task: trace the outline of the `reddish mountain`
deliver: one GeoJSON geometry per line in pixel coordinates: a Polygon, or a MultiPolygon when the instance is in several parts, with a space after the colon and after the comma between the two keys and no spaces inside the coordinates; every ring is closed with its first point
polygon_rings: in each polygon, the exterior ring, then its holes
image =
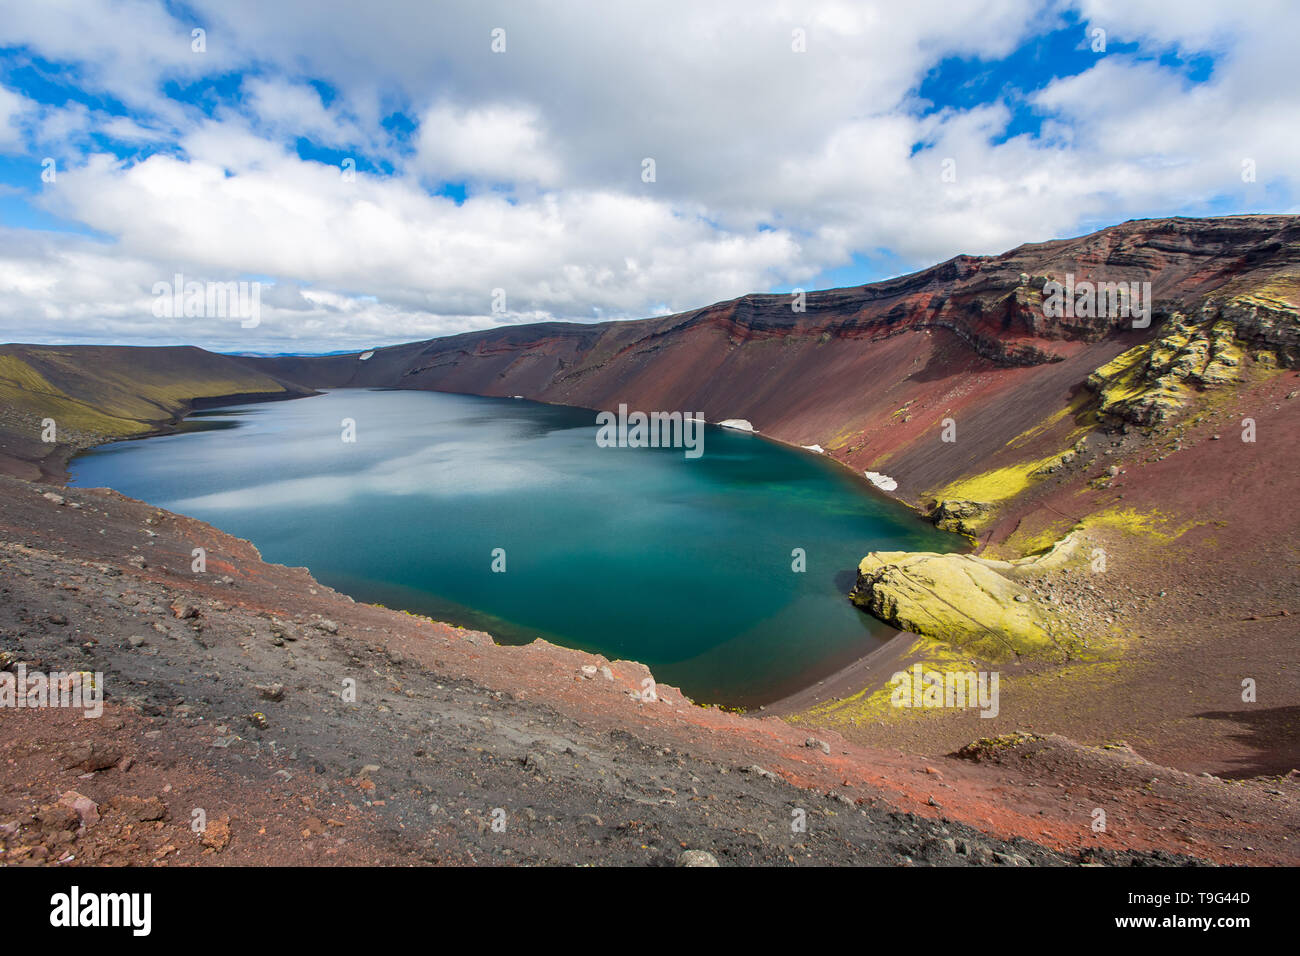
{"type": "MultiPolygon", "coordinates": [[[[770,438],[823,449],[852,468],[889,473],[901,497],[976,540],[983,558],[1040,553],[1069,533],[1070,561],[985,562],[977,576],[944,576],[946,556],[885,555],[874,563],[917,610],[974,618],[984,582],[1052,627],[1049,653],[989,661],[942,629],[906,636],[775,709],[783,724],[695,708],[674,692],[659,697],[672,708],[630,710],[620,671],[595,681],[573,651],[493,648],[486,637],[356,604],[290,569],[263,565],[243,542],[227,541],[223,580],[199,582],[185,572],[193,538],[218,532],[102,491],[58,494],[0,477],[9,617],[2,622],[31,659],[94,649],[158,701],[178,701],[174,687],[213,677],[213,652],[258,670],[211,694],[194,725],[224,729],[238,709],[262,708],[258,680],[282,679],[282,638],[272,629],[252,653],[250,634],[293,618],[314,647],[350,659],[418,663],[401,676],[423,735],[449,675],[493,689],[493,701],[541,701],[582,725],[573,740],[653,740],[656,748],[750,770],[761,787],[779,778],[866,807],[878,800],[1074,853],[1102,847],[1160,849],[1226,862],[1294,861],[1300,689],[1295,680],[1295,615],[1300,613],[1295,499],[1300,492],[1300,218],[1246,215],[1226,219],[1141,221],[982,259],[964,256],[897,280],[807,295],[805,312],[786,295],[753,295],[678,315],[618,323],[515,326],[340,356],[250,359],[186,349],[0,346],[0,470],[48,480],[78,447],[166,428],[202,399],[299,397],[318,387],[383,386],[530,398],[580,407],[702,412],[708,420],[747,419],[770,438]],[[900,711],[879,705],[881,681],[911,662],[1002,671],[1002,709],[990,720],[973,710],[900,711]],[[1047,314],[1044,287],[1072,280],[1152,285],[1153,321],[1144,329],[1121,317],[1047,314]],[[174,671],[159,671],[139,644],[141,597],[204,639],[160,637],[174,671]],[[94,622],[93,641],[66,640],[70,605],[94,622]],[[144,524],[158,540],[147,561],[129,559],[144,524]],[[1091,829],[1096,806],[1113,809],[1109,831],[1091,829]],[[56,441],[44,440],[44,419],[58,420],[56,441]]],[[[184,770],[195,788],[236,793],[266,819],[265,784],[242,758],[212,766],[227,744],[196,742],[173,720],[162,750],[142,750],[145,777],[184,770]]],[[[375,784],[343,775],[377,732],[410,741],[412,730],[398,716],[332,727],[314,773],[350,788],[375,784]]],[[[31,820],[75,780],[53,779],[39,745],[14,752],[0,786],[31,820]]],[[[438,771],[367,807],[424,803],[412,839],[443,823],[425,813],[430,800],[453,806],[462,785],[438,771]]],[[[740,787],[698,832],[673,817],[665,831],[713,840],[712,823],[762,803],[740,787]]],[[[282,853],[295,834],[282,828],[251,839],[249,863],[263,843],[282,853]]],[[[526,753],[501,772],[535,775],[551,756],[526,753]]],[[[630,824],[629,861],[656,843],[630,824]]],[[[146,726],[127,705],[117,726],[138,737],[146,726]]],[[[107,789],[109,826],[132,828],[107,789]]],[[[175,849],[129,846],[126,861],[175,849]]],[[[327,825],[369,827],[356,813],[327,825]]],[[[565,801],[591,802],[565,781],[565,801]]],[[[976,559],[958,555],[947,566],[970,570],[976,559]]],[[[884,619],[898,613],[859,594],[884,619]]],[[[445,753],[469,752],[452,733],[445,753]]],[[[33,858],[42,850],[11,826],[33,858]]],[[[493,711],[496,722],[533,718],[493,711]]]]}
{"type": "Polygon", "coordinates": [[[1071,566],[1010,568],[1009,608],[1034,606],[1063,634],[1050,657],[999,664],[1009,704],[995,721],[958,710],[911,721],[876,705],[878,690],[893,669],[916,661],[964,669],[980,655],[946,634],[945,616],[965,614],[989,595],[958,567],[931,579],[894,557],[884,578],[859,579],[860,601],[894,624],[919,620],[887,612],[906,596],[921,598],[920,615],[939,624],[913,646],[902,645],[780,708],[791,718],[869,744],[940,753],[983,735],[1046,728],[1098,745],[1124,739],[1151,760],[1182,768],[1245,775],[1284,772],[1300,763],[1300,689],[1290,677],[1300,596],[1297,513],[1284,505],[1300,495],[1300,219],[1293,215],[1133,221],[1080,238],[1027,245],[993,258],[961,257],[909,276],[855,288],[808,293],[806,312],[794,311],[790,295],[754,295],[669,317],[591,325],[552,323],[499,329],[376,350],[373,355],[253,361],[262,371],[309,386],[395,386],[526,398],[585,407],[701,412],[711,421],[743,417],[771,439],[814,446],[858,471],[881,472],[898,482],[892,493],[973,539],[982,557],[1019,559],[1072,535],[1071,566]],[[1131,318],[1046,314],[1044,288],[1073,282],[1150,283],[1150,326],[1135,329],[1131,318]],[[1244,701],[1246,684],[1268,688],[1267,696],[1244,701]]]}
{"type": "MultiPolygon", "coordinates": [[[[745,418],[768,437],[800,445],[817,444],[856,469],[884,470],[899,481],[898,496],[915,503],[964,475],[988,469],[991,457],[1054,411],[1068,407],[1091,373],[1122,352],[1154,338],[1172,313],[1195,313],[1207,297],[1265,288],[1280,276],[1300,274],[1300,217],[1245,216],[1210,219],[1136,220],[1080,238],[1025,245],[996,257],[961,256],[914,274],[859,287],[807,293],[806,311],[796,312],[790,295],[752,295],[668,317],[597,324],[546,323],[494,329],[375,350],[365,362],[358,355],[248,360],[278,377],[317,387],[387,386],[506,396],[601,409],[623,402],[638,409],[700,411],[711,421],[745,418]],[[1147,329],[1133,330],[1131,319],[1045,317],[1042,291],[1048,279],[1064,282],[1068,274],[1078,281],[1150,282],[1155,313],[1147,329]],[[947,417],[958,423],[956,444],[938,442],[940,423],[947,417]]],[[[1294,365],[1295,338],[1279,360],[1294,365]]],[[[1265,334],[1252,334],[1256,344],[1274,348],[1265,334]]]]}
{"type": "MultiPolygon", "coordinates": [[[[793,720],[833,728],[857,743],[944,753],[980,736],[1022,729],[1059,732],[1094,745],[1124,739],[1147,758],[1175,767],[1244,776],[1279,773],[1300,764],[1300,689],[1290,677],[1300,593],[1296,511],[1286,505],[1300,494],[1300,219],[1291,215],[1135,221],[1075,239],[1028,245],[994,258],[961,257],[909,276],[856,288],[808,293],[804,312],[786,295],[755,295],[668,317],[590,325],[557,323],[509,327],[339,356],[235,358],[188,350],[39,346],[0,347],[0,470],[56,476],[67,453],[95,442],[166,427],[202,396],[291,397],[317,387],[401,387],[527,398],[582,407],[701,412],[711,421],[743,417],[772,439],[821,448],[856,471],[883,472],[898,482],[893,493],[974,539],[982,557],[1020,558],[1072,534],[1073,565],[999,566],[1008,600],[1049,620],[1064,636],[1047,656],[1001,663],[1008,703],[995,721],[958,710],[911,721],[873,711],[872,692],[897,664],[942,651],[954,666],[969,667],[975,653],[937,628],[920,649],[903,647],[783,709],[793,720]],[[1043,297],[1051,282],[1150,284],[1151,323],[1085,311],[1050,315],[1043,297]],[[58,443],[41,440],[43,418],[59,419],[58,443]],[[1260,695],[1246,702],[1243,681],[1260,695]]],[[[892,561],[888,577],[934,608],[964,613],[979,596],[961,574],[940,584],[906,568],[944,569],[943,563],[892,561]]],[[[876,593],[872,611],[890,621],[890,594],[876,593]]]]}

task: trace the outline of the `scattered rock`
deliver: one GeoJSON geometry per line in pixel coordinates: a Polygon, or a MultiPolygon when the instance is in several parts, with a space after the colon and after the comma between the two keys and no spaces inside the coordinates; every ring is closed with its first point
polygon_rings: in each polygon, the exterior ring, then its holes
{"type": "Polygon", "coordinates": [[[73,807],[63,803],[58,803],[40,808],[33,816],[33,821],[38,832],[47,836],[63,836],[55,842],[67,842],[74,838],[71,833],[83,827],[81,817],[73,807]]]}
{"type": "Polygon", "coordinates": [[[110,744],[100,743],[73,744],[65,753],[64,769],[80,769],[90,772],[97,772],[116,766],[123,758],[124,754],[120,748],[110,744]]]}
{"type": "Polygon", "coordinates": [[[136,796],[122,795],[111,797],[107,804],[114,810],[121,813],[129,820],[133,822],[149,822],[163,820],[167,814],[167,809],[162,800],[156,797],[141,798],[136,796]]]}
{"type": "Polygon", "coordinates": [[[973,537],[977,535],[982,527],[982,519],[988,518],[991,513],[991,507],[988,503],[961,499],[946,499],[938,503],[929,515],[935,526],[941,529],[973,537]]]}
{"type": "Polygon", "coordinates": [[[62,793],[59,803],[72,809],[77,815],[81,826],[86,827],[94,824],[99,821],[98,805],[88,797],[78,792],[70,790],[62,793]]]}
{"type": "Polygon", "coordinates": [[[685,850],[678,857],[676,865],[680,867],[718,867],[719,863],[712,853],[700,850],[685,850]]]}
{"type": "Polygon", "coordinates": [[[209,820],[200,837],[200,841],[203,846],[218,852],[224,849],[230,842],[232,835],[228,816],[224,815],[218,818],[209,820]]]}
{"type": "Polygon", "coordinates": [[[1028,561],[1012,562],[996,561],[967,554],[942,554],[923,552],[871,552],[860,562],[857,583],[850,599],[897,629],[941,640],[994,661],[1053,653],[1056,648],[1045,612],[1030,600],[1021,584],[1006,575],[1013,573],[1022,575],[1034,565],[1064,559],[1053,551],[1028,561]],[[1015,600],[1018,595],[1025,595],[1026,601],[1015,600]]]}
{"type": "Polygon", "coordinates": [[[547,764],[544,758],[540,755],[534,752],[529,752],[524,759],[523,762],[526,767],[544,775],[547,770],[547,764]]]}
{"type": "Polygon", "coordinates": [[[955,851],[958,855],[965,856],[973,862],[979,864],[986,864],[992,861],[992,851],[982,844],[972,841],[958,838],[955,842],[955,851]]]}
{"type": "Polygon", "coordinates": [[[274,683],[267,685],[254,685],[262,698],[269,701],[276,702],[283,701],[285,694],[285,688],[283,684],[279,683],[274,683]]]}
{"type": "Polygon", "coordinates": [[[957,855],[957,847],[955,839],[947,837],[930,836],[923,841],[917,849],[914,855],[917,859],[932,863],[950,859],[957,855]]]}

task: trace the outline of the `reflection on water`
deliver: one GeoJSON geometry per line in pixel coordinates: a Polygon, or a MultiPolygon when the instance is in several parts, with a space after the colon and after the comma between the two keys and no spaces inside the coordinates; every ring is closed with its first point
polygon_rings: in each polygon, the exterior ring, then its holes
{"type": "Polygon", "coordinates": [[[746,704],[768,700],[818,679],[877,646],[887,631],[845,600],[858,561],[868,550],[952,550],[961,539],[939,532],[824,459],[730,430],[707,428],[702,458],[687,460],[680,449],[599,448],[594,413],[521,401],[396,390],[337,390],[313,398],[197,412],[177,434],[104,446],[73,461],[74,483],[101,485],[204,520],[255,543],[268,561],[307,566],[320,580],[355,597],[490,631],[499,641],[520,643],[539,638],[648,664],[657,676],[701,701],[746,704]],[[356,442],[342,441],[344,419],[355,421],[356,442]],[[806,572],[793,571],[795,548],[806,553],[806,572]],[[504,551],[505,572],[491,570],[496,549],[504,551]]]}

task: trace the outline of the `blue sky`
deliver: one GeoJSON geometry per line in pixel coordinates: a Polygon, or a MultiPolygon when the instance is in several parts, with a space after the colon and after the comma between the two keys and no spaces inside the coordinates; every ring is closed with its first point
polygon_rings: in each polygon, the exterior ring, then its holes
{"type": "Polygon", "coordinates": [[[650,13],[575,0],[553,4],[282,4],[84,0],[58,9],[17,7],[0,31],[0,339],[26,341],[188,342],[218,348],[261,350],[354,348],[516,322],[636,317],[700,306],[747,292],[853,285],[914,270],[959,253],[984,254],[1140,217],[1294,211],[1300,140],[1290,49],[1300,13],[1284,2],[1162,4],[1140,0],[998,0],[964,5],[812,2],[797,11],[777,2],[663,3],[650,13]],[[196,281],[262,280],[261,320],[251,328],[225,315],[161,321],[151,307],[158,285],[179,273],[196,281]]]}

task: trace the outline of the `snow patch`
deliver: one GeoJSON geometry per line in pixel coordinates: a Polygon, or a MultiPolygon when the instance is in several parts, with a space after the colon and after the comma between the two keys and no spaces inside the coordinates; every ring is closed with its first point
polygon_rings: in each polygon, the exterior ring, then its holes
{"type": "Polygon", "coordinates": [[[801,447],[807,450],[820,454],[825,454],[824,448],[818,444],[814,444],[801,446],[801,447]]]}
{"type": "Polygon", "coordinates": [[[896,480],[884,474],[872,471],[866,471],[864,476],[878,488],[884,491],[893,491],[897,489],[898,485],[896,480]]]}
{"type": "Polygon", "coordinates": [[[716,423],[720,426],[742,431],[753,432],[755,431],[754,427],[748,420],[740,419],[728,419],[716,423]]]}
{"type": "Polygon", "coordinates": [[[372,350],[362,353],[359,357],[359,361],[367,361],[376,353],[372,350]]]}

